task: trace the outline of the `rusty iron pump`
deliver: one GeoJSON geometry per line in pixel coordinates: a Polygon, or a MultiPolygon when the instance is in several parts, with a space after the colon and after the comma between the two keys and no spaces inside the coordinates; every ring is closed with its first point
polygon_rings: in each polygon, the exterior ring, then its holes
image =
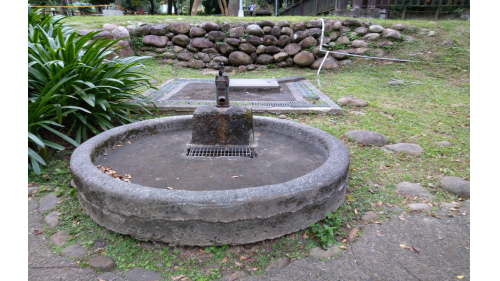
{"type": "Polygon", "coordinates": [[[216,97],[217,107],[229,107],[230,105],[228,92],[229,88],[229,79],[228,75],[224,72],[224,63],[221,62],[218,77],[217,75],[215,79],[216,89],[216,97]]]}

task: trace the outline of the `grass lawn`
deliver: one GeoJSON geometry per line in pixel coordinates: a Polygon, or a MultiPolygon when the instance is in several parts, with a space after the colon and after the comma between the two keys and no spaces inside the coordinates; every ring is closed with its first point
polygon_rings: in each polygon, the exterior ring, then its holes
{"type": "MultiPolygon", "coordinates": [[[[343,114],[333,116],[288,114],[288,119],[321,129],[340,139],[350,151],[350,174],[347,185],[348,199],[337,212],[341,218],[340,229],[332,239],[331,243],[342,244],[350,228],[363,226],[360,216],[366,211],[385,212],[377,218],[382,222],[391,216],[386,207],[397,206],[408,211],[407,204],[424,200],[403,197],[395,193],[395,186],[402,181],[419,183],[437,198],[432,202],[436,209],[439,203],[462,200],[440,189],[438,179],[443,176],[457,176],[470,180],[470,31],[469,22],[457,21],[407,21],[417,27],[437,31],[434,37],[414,34],[416,41],[409,43],[399,43],[393,48],[386,50],[386,57],[416,60],[420,63],[391,63],[380,61],[356,59],[354,64],[331,71],[322,71],[318,79],[314,70],[293,68],[285,69],[272,68],[267,70],[232,74],[231,78],[265,78],[298,75],[304,76],[330,98],[335,101],[344,96],[352,96],[368,101],[368,106],[364,108],[343,107],[343,114]],[[343,135],[349,130],[368,130],[378,132],[388,137],[390,143],[414,143],[424,147],[424,153],[418,156],[409,156],[384,153],[378,148],[362,146],[348,141],[343,135]],[[449,140],[453,146],[439,147],[434,142],[449,140]],[[396,85],[388,84],[393,78],[408,82],[396,85]],[[453,40],[454,44],[447,48],[441,45],[446,40],[453,40]],[[366,115],[351,114],[352,110],[362,112],[366,115]]],[[[56,209],[60,212],[60,224],[54,229],[43,229],[47,239],[55,232],[65,230],[69,236],[64,246],[52,248],[57,253],[71,244],[79,243],[92,249],[93,253],[76,261],[83,267],[91,257],[104,253],[115,260],[119,269],[138,267],[154,270],[169,280],[173,276],[184,275],[191,280],[216,280],[225,274],[244,269],[256,274],[261,274],[267,264],[274,260],[287,256],[293,258],[306,257],[309,249],[318,245],[316,237],[312,239],[310,230],[304,230],[276,239],[255,244],[250,247],[237,246],[229,247],[169,247],[161,243],[145,242],[112,232],[96,224],[84,214],[70,185],[69,158],[73,148],[54,153],[53,159],[40,176],[29,173],[29,185],[40,186],[30,200],[36,200],[50,193],[59,194],[61,202],[56,209]],[[92,248],[93,241],[100,238],[107,242],[105,249],[92,248]]],[[[157,85],[170,78],[208,78],[197,70],[160,64],[153,60],[144,61],[143,72],[152,76],[158,81],[157,85]]],[[[127,25],[126,20],[155,23],[176,20],[181,17],[153,16],[129,16],[120,18],[88,17],[74,17],[67,20],[76,24],[77,28],[97,28],[108,22],[127,25]]],[[[197,22],[212,20],[216,22],[241,20],[239,18],[183,17],[182,21],[197,22]]],[[[279,17],[293,22],[309,20],[311,18],[279,17]]],[[[390,27],[395,21],[370,20],[390,27]]],[[[137,119],[143,120],[159,116],[138,115],[137,119]]],[[[255,18],[243,18],[250,21],[255,18]]]]}

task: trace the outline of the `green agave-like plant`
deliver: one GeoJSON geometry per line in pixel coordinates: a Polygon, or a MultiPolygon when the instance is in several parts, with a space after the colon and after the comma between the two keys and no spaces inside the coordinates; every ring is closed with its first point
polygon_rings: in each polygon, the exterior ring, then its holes
{"type": "Polygon", "coordinates": [[[40,164],[45,166],[47,159],[46,146],[56,149],[64,149],[61,145],[44,140],[42,136],[47,130],[76,146],[87,139],[89,131],[93,134],[112,128],[116,124],[123,124],[135,121],[130,116],[134,109],[139,108],[150,113],[144,106],[147,101],[142,96],[131,93],[135,88],[142,86],[151,87],[150,80],[135,70],[142,66],[138,61],[147,57],[134,57],[105,59],[120,46],[116,45],[119,40],[100,39],[90,40],[99,32],[92,32],[81,37],[75,32],[68,32],[58,20],[49,20],[49,18],[35,15],[28,21],[34,23],[28,25],[28,92],[29,122],[28,126],[29,166],[35,173],[40,173],[40,164]],[[69,127],[65,135],[55,128],[65,126],[69,127]],[[67,136],[74,133],[74,139],[67,136]]]}

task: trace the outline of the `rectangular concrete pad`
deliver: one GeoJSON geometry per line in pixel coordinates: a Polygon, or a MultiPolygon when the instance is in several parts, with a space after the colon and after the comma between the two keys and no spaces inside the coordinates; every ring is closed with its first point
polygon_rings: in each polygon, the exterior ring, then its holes
{"type": "Polygon", "coordinates": [[[229,88],[230,92],[231,90],[252,89],[263,89],[276,90],[279,92],[280,87],[276,79],[230,79],[229,88]]]}

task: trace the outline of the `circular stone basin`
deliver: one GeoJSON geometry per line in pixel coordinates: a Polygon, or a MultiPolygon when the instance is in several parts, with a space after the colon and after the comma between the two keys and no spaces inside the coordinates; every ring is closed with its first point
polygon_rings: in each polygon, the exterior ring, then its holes
{"type": "Polygon", "coordinates": [[[173,245],[196,245],[200,246],[228,244],[233,245],[250,243],[274,238],[306,228],[324,218],[326,213],[335,211],[344,200],[349,163],[348,151],[340,141],[328,133],[306,125],[290,121],[265,117],[254,117],[256,148],[257,157],[252,159],[239,157],[185,157],[192,124],[192,116],[179,116],[148,120],[118,127],[102,133],[81,144],[72,155],[70,164],[80,203],[88,215],[99,224],[111,230],[143,240],[161,241],[173,245]],[[98,164],[109,165],[120,174],[130,174],[132,183],[121,181],[105,174],[97,168],[98,164]]]}

